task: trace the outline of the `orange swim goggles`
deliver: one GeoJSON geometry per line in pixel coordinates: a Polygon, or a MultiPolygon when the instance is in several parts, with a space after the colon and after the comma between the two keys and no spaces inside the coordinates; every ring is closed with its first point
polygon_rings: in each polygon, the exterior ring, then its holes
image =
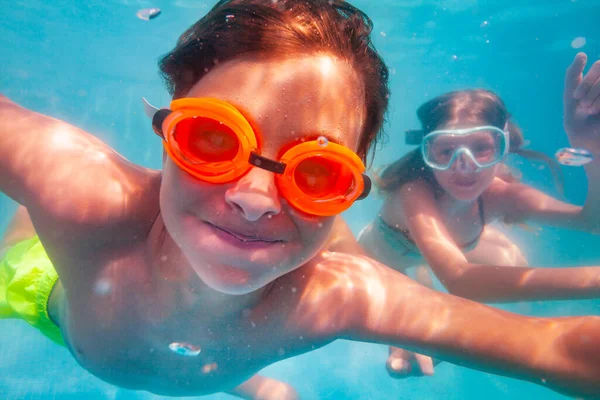
{"type": "Polygon", "coordinates": [[[229,103],[213,98],[182,98],[171,102],[171,109],[162,109],[155,112],[152,117],[153,130],[164,140],[164,148],[172,160],[182,169],[200,180],[217,184],[231,182],[240,178],[254,166],[274,173],[276,185],[280,194],[295,208],[309,214],[323,216],[333,216],[345,211],[356,201],[367,197],[371,188],[371,181],[365,173],[365,167],[358,155],[346,147],[329,141],[324,137],[299,143],[290,147],[276,160],[261,156],[256,134],[251,125],[241,112],[229,103]]]}

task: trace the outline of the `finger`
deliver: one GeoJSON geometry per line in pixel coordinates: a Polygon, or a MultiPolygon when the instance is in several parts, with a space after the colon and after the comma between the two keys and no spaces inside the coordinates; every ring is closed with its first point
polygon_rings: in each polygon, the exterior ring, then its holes
{"type": "Polygon", "coordinates": [[[581,106],[591,108],[592,104],[593,104],[600,94],[600,79],[599,77],[592,85],[587,93],[581,101],[581,106]]]}
{"type": "Polygon", "coordinates": [[[600,77],[600,61],[596,61],[592,66],[587,73],[583,78],[575,91],[575,99],[583,99],[587,94],[593,85],[600,77]]]}
{"type": "Polygon", "coordinates": [[[567,69],[565,77],[565,96],[573,97],[576,89],[580,83],[582,78],[582,74],[584,69],[587,62],[587,54],[580,52],[575,57],[571,65],[567,69]]]}
{"type": "Polygon", "coordinates": [[[415,358],[418,365],[422,374],[425,375],[430,376],[434,374],[434,368],[432,358],[427,356],[419,354],[415,354],[415,358]]]}
{"type": "Polygon", "coordinates": [[[408,377],[411,375],[412,368],[411,363],[407,360],[401,357],[396,357],[392,354],[388,359],[386,364],[386,368],[388,373],[390,377],[398,379],[408,377]]]}
{"type": "Polygon", "coordinates": [[[409,359],[411,353],[401,348],[396,347],[392,346],[389,346],[389,354],[390,356],[394,355],[396,358],[400,358],[409,359]]]}

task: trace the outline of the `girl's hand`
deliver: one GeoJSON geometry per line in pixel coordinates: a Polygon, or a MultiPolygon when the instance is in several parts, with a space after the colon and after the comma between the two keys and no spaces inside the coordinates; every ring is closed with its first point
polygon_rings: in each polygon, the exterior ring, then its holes
{"type": "Polygon", "coordinates": [[[434,374],[434,365],[440,362],[438,360],[434,361],[431,357],[411,352],[397,347],[389,346],[389,356],[386,365],[387,373],[393,378],[400,379],[409,377],[422,376],[430,376],[434,374]]]}
{"type": "Polygon", "coordinates": [[[600,154],[600,60],[595,62],[584,76],[583,72],[587,62],[587,54],[579,52],[573,62],[566,71],[563,101],[564,105],[564,127],[572,146],[584,148],[589,150],[596,154],[600,154]]]}

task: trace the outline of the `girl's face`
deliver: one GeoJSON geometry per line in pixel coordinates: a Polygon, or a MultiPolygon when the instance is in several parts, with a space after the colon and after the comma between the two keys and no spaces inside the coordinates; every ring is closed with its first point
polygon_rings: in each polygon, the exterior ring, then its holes
{"type": "MultiPolygon", "coordinates": [[[[468,155],[461,153],[446,171],[433,169],[433,173],[438,183],[443,189],[446,192],[457,200],[466,201],[474,201],[489,187],[498,173],[499,168],[501,164],[499,163],[487,168],[479,168],[468,155]]],[[[458,121],[442,125],[436,128],[439,130],[466,129],[489,124],[484,122],[468,123],[458,121]]],[[[473,137],[465,137],[463,144],[475,150],[484,151],[487,144],[475,134],[473,137]]],[[[488,144],[492,146],[493,142],[488,144]]]]}
{"type": "MultiPolygon", "coordinates": [[[[213,289],[230,294],[243,294],[256,290],[305,263],[316,255],[327,239],[334,218],[309,215],[292,208],[278,192],[272,172],[254,167],[237,181],[223,184],[211,184],[195,178],[184,171],[167,158],[164,165],[160,202],[162,214],[166,228],[200,278],[213,289]]],[[[304,139],[322,135],[356,152],[365,117],[364,92],[363,84],[350,65],[326,54],[284,59],[241,58],[220,64],[199,81],[190,91],[186,97],[211,97],[229,102],[245,114],[260,137],[261,155],[276,160],[283,148],[304,139]]]]}

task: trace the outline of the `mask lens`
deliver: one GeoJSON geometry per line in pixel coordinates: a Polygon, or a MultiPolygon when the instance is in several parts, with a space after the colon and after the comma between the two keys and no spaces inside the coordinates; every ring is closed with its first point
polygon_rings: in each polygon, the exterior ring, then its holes
{"type": "Polygon", "coordinates": [[[175,127],[174,138],[181,155],[189,162],[196,164],[227,162],[233,160],[240,150],[240,142],[235,132],[226,125],[218,121],[204,117],[192,117],[179,121],[175,127]]]}
{"type": "Polygon", "coordinates": [[[506,145],[503,131],[492,129],[479,129],[470,131],[454,133],[450,131],[430,134],[425,138],[423,143],[424,155],[429,164],[442,169],[448,168],[453,161],[458,150],[463,149],[468,150],[467,154],[477,163],[479,167],[484,167],[492,165],[501,160],[506,145]]]}
{"type": "Polygon", "coordinates": [[[429,146],[430,146],[429,156],[436,164],[443,165],[448,165],[458,147],[458,143],[450,137],[445,138],[440,138],[437,140],[432,140],[429,146]]]}
{"type": "Polygon", "coordinates": [[[314,156],[301,161],[296,167],[293,174],[295,183],[300,190],[305,194],[313,198],[321,200],[329,200],[337,198],[342,198],[351,193],[354,187],[354,180],[352,172],[350,168],[336,161],[320,156],[314,156]]]}
{"type": "Polygon", "coordinates": [[[497,142],[496,137],[498,136],[491,132],[479,132],[472,135],[474,135],[471,139],[468,147],[475,158],[476,161],[483,165],[496,161],[501,154],[500,150],[501,148],[500,143],[497,142]]]}

